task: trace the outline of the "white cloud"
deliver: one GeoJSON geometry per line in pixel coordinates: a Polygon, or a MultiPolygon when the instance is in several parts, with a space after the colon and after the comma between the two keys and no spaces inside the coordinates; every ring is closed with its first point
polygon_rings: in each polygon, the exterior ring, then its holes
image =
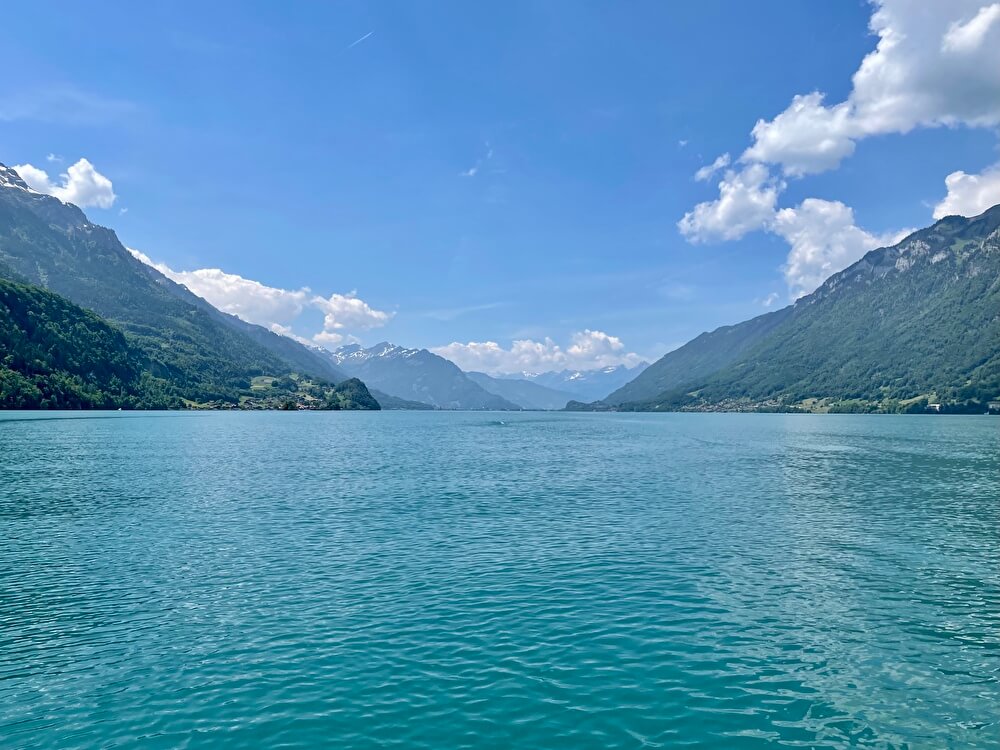
{"type": "Polygon", "coordinates": [[[627,351],[620,339],[602,332],[587,329],[573,334],[567,347],[560,346],[547,336],[542,342],[529,339],[515,340],[507,350],[493,341],[464,343],[456,342],[431,350],[437,354],[453,361],[462,369],[498,373],[537,372],[568,369],[588,370],[623,364],[632,367],[643,360],[637,353],[627,351]]]}
{"type": "Polygon", "coordinates": [[[314,335],[311,343],[318,345],[333,351],[344,343],[345,335],[333,332],[323,331],[314,335]]]}
{"type": "Polygon", "coordinates": [[[87,159],[82,158],[60,175],[61,183],[53,182],[46,171],[29,164],[17,165],[13,167],[29,186],[38,192],[51,195],[67,203],[71,203],[82,208],[95,206],[102,208],[110,208],[116,199],[111,180],[99,173],[87,159]]]}
{"type": "Polygon", "coordinates": [[[762,307],[769,308],[776,302],[780,299],[780,294],[777,292],[771,292],[761,301],[762,307]]]}
{"type": "Polygon", "coordinates": [[[714,201],[700,203],[678,222],[678,227],[688,240],[694,242],[706,242],[716,240],[735,240],[750,232],[766,227],[774,215],[777,198],[783,185],[771,177],[767,168],[760,164],[751,164],[739,171],[728,170],[719,185],[720,197],[714,201]]]}
{"type": "Polygon", "coordinates": [[[755,144],[745,151],[741,158],[744,162],[765,162],[781,164],[786,175],[795,176],[824,171],[835,166],[854,151],[855,145],[852,136],[856,135],[847,104],[842,104],[829,108],[823,105],[824,96],[817,92],[796,96],[789,108],[769,122],[760,119],[751,131],[755,144]]]}
{"type": "Polygon", "coordinates": [[[219,309],[304,343],[313,343],[294,333],[291,326],[307,309],[317,309],[324,314],[323,329],[311,340],[322,345],[337,344],[345,340],[347,330],[361,331],[385,325],[393,314],[375,309],[352,293],[347,295],[333,294],[328,297],[317,296],[306,287],[296,290],[278,288],[217,269],[200,269],[192,271],[177,271],[164,264],[155,262],[142,252],[129,247],[132,255],[177,283],[181,284],[219,309]]]}
{"type": "Polygon", "coordinates": [[[910,231],[884,235],[875,235],[855,226],[853,209],[840,202],[812,198],[804,200],[797,208],[786,208],[777,212],[771,229],[787,241],[791,247],[783,272],[793,298],[798,298],[814,290],[832,275],[858,260],[867,252],[878,247],[895,244],[910,231]]]}
{"type": "Polygon", "coordinates": [[[1000,19],[1000,2],[988,5],[979,0],[950,0],[939,2],[920,0],[876,0],[869,28],[880,37],[875,50],[865,57],[852,79],[853,87],[846,100],[828,107],[819,92],[794,97],[790,107],[770,121],[760,120],[753,129],[754,144],[740,157],[745,161],[758,161],[780,165],[786,175],[797,176],[832,169],[853,152],[856,140],[885,133],[905,133],[917,127],[955,126],[992,127],[1000,124],[1000,19]]]}
{"type": "Polygon", "coordinates": [[[324,332],[337,331],[347,328],[358,330],[367,330],[385,325],[392,318],[392,313],[374,309],[353,293],[345,295],[335,293],[327,298],[317,296],[312,298],[311,304],[324,313],[324,332]]]}
{"type": "Polygon", "coordinates": [[[933,215],[936,220],[949,215],[975,216],[1000,203],[1000,162],[986,169],[981,174],[969,174],[963,171],[957,171],[950,174],[945,178],[947,196],[935,206],[933,215]]]}
{"type": "MultiPolygon", "coordinates": [[[[870,28],[879,38],[875,49],[864,58],[852,78],[852,89],[845,100],[828,104],[820,91],[795,96],[788,108],[772,119],[758,121],[752,131],[752,144],[741,156],[742,169],[727,169],[719,184],[719,199],[698,204],[677,223],[682,234],[691,242],[738,239],[752,231],[765,230],[783,237],[790,245],[784,272],[792,296],[805,294],[873,248],[893,243],[903,235],[876,235],[855,225],[852,209],[840,202],[810,198],[795,208],[777,209],[778,197],[786,185],[770,171],[773,164],[784,177],[801,177],[831,169],[853,154],[858,141],[871,136],[907,132],[915,128],[948,126],[993,127],[1000,125],[1000,3],[977,0],[874,0],[870,28]]],[[[1000,164],[975,175],[955,171],[945,179],[949,193],[934,210],[935,219],[950,213],[974,215],[1000,201],[1000,164]]],[[[708,179],[722,162],[718,160],[695,174],[698,179],[708,179]]]]}
{"type": "Polygon", "coordinates": [[[271,323],[268,327],[272,332],[292,339],[306,346],[313,346],[314,342],[304,337],[300,336],[293,331],[290,326],[286,326],[276,323],[271,323]]]}
{"type": "Polygon", "coordinates": [[[966,53],[973,52],[981,46],[990,30],[1000,18],[1000,2],[981,8],[975,16],[967,22],[956,21],[952,23],[943,39],[942,50],[948,52],[966,53]]]}
{"type": "Polygon", "coordinates": [[[706,181],[717,172],[730,165],[731,158],[729,153],[725,153],[715,159],[710,165],[706,165],[697,170],[694,177],[696,181],[706,181]]]}

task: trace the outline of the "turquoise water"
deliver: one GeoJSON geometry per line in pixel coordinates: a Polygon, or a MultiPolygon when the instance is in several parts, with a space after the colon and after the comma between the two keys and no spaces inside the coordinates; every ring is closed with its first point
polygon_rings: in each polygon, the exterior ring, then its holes
{"type": "Polygon", "coordinates": [[[540,748],[761,747],[997,748],[1000,733],[1000,419],[981,417],[412,413],[0,414],[0,746],[17,748],[174,747],[540,748]]]}

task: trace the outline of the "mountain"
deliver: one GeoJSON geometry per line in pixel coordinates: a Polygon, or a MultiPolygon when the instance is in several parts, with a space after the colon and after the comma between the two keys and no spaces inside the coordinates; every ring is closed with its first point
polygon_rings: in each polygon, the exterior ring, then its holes
{"type": "Polygon", "coordinates": [[[784,310],[702,336],[651,366],[655,379],[645,374],[604,401],[607,407],[670,410],[805,408],[841,411],[921,411],[928,402],[941,404],[943,411],[984,411],[986,402],[1000,398],[1000,205],[973,218],[950,216],[890,247],[875,249],[784,310]],[[654,393],[661,383],[668,387],[654,393]]]}
{"type": "Polygon", "coordinates": [[[482,372],[466,372],[467,377],[487,391],[501,397],[526,409],[539,410],[561,410],[575,396],[567,391],[560,391],[526,380],[518,379],[496,378],[482,372]]]}
{"type": "Polygon", "coordinates": [[[180,406],[180,401],[168,393],[167,384],[150,376],[146,370],[147,362],[141,350],[129,343],[121,332],[91,312],[45,290],[0,279],[0,409],[37,409],[166,408],[180,406]]]}
{"type": "Polygon", "coordinates": [[[640,373],[636,377],[601,400],[608,404],[642,401],[653,398],[662,393],[715,373],[736,360],[748,349],[766,337],[792,314],[794,308],[788,307],[735,325],[721,327],[711,332],[703,333],[683,346],[668,353],[640,373]]]}
{"type": "Polygon", "coordinates": [[[351,375],[362,379],[373,388],[400,399],[416,401],[438,408],[479,410],[483,409],[516,410],[519,406],[486,390],[472,380],[453,363],[424,349],[409,349],[383,342],[367,349],[357,345],[344,346],[328,355],[340,369],[351,375]]]}
{"type": "Polygon", "coordinates": [[[433,410],[436,408],[429,404],[405,399],[390,395],[373,388],[370,392],[373,397],[377,400],[382,410],[433,410]]]}
{"type": "Polygon", "coordinates": [[[495,376],[499,379],[512,380],[526,380],[556,391],[570,393],[573,398],[588,401],[600,399],[633,379],[647,367],[649,363],[643,362],[630,368],[624,365],[612,366],[590,370],[566,370],[555,372],[508,374],[495,376]]]}
{"type": "Polygon", "coordinates": [[[77,207],[31,190],[15,171],[0,164],[0,275],[48,289],[112,322],[126,333],[128,340],[139,347],[147,358],[151,374],[169,381],[188,398],[200,401],[220,400],[233,402],[249,388],[252,377],[299,372],[334,383],[348,377],[329,360],[296,342],[222,312],[132,256],[109,229],[91,223],[77,207]]]}

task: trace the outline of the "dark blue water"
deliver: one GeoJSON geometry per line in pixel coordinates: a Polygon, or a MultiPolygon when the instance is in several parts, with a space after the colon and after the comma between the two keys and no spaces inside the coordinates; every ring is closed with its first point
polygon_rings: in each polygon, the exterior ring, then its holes
{"type": "Polygon", "coordinates": [[[757,747],[998,748],[1000,732],[1000,419],[981,417],[391,413],[0,415],[0,746],[13,748],[178,747],[538,748],[757,747]]]}

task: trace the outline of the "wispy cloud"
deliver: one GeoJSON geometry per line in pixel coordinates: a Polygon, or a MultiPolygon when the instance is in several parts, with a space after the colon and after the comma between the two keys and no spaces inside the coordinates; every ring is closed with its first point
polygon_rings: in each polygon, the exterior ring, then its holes
{"type": "Polygon", "coordinates": [[[781,298],[778,292],[772,292],[762,299],[755,300],[755,302],[759,302],[763,307],[768,308],[772,306],[776,302],[781,298]]]}
{"type": "Polygon", "coordinates": [[[460,176],[469,178],[474,177],[478,174],[483,166],[492,159],[494,155],[494,151],[489,142],[485,142],[485,146],[486,150],[484,155],[478,159],[469,169],[460,172],[460,176]]]}
{"type": "Polygon", "coordinates": [[[135,104],[125,100],[109,98],[70,86],[57,86],[10,93],[0,92],[0,122],[26,120],[67,123],[77,125],[101,125],[135,113],[137,109],[135,104]]]}
{"type": "Polygon", "coordinates": [[[360,44],[372,36],[375,32],[370,30],[369,32],[360,37],[346,47],[345,50],[349,50],[360,44]]]}
{"type": "Polygon", "coordinates": [[[437,309],[424,311],[421,315],[424,317],[440,321],[451,321],[472,313],[486,311],[496,309],[507,305],[509,303],[503,302],[488,303],[458,307],[437,309]]]}

